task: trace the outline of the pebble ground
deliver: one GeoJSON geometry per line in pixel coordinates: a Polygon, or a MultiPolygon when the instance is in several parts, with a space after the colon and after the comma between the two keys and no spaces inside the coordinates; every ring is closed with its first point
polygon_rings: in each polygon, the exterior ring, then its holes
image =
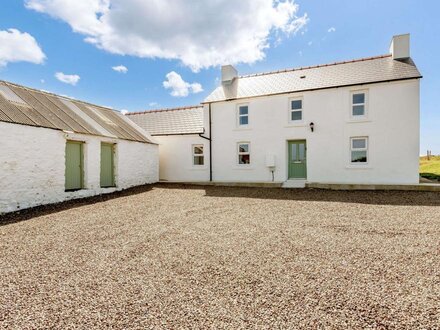
{"type": "Polygon", "coordinates": [[[142,187],[109,196],[45,207],[0,218],[0,329],[6,329],[186,329],[440,329],[440,193],[418,192],[369,192],[184,186],[163,184],[149,187],[142,187]]]}

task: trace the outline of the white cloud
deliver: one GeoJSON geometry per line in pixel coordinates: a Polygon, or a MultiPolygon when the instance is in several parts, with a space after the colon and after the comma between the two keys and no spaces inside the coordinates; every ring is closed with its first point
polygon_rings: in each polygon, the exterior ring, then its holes
{"type": "Polygon", "coordinates": [[[23,33],[16,29],[10,29],[6,30],[0,30],[0,67],[5,66],[9,63],[23,61],[38,64],[42,64],[46,57],[45,55],[33,36],[23,31],[23,33]]]}
{"type": "Polygon", "coordinates": [[[117,72],[123,73],[127,73],[128,72],[128,68],[122,65],[118,65],[120,66],[113,66],[112,69],[117,72]]]}
{"type": "Polygon", "coordinates": [[[158,107],[160,104],[157,102],[151,102],[147,105],[150,107],[158,107]]]}
{"type": "Polygon", "coordinates": [[[122,115],[126,115],[129,111],[124,109],[120,111],[122,115]]]}
{"type": "Polygon", "coordinates": [[[334,27],[330,27],[328,30],[329,33],[337,31],[336,30],[336,28],[334,27]]]}
{"type": "Polygon", "coordinates": [[[298,16],[299,7],[294,0],[244,0],[233,2],[225,0],[189,2],[185,0],[140,1],[135,0],[25,0],[25,5],[29,9],[48,14],[53,17],[67,22],[75,32],[83,34],[86,41],[111,53],[149,58],[159,58],[179,60],[194,71],[227,63],[253,63],[265,57],[265,52],[271,45],[271,40],[278,40],[280,36],[287,37],[291,36],[305,26],[308,20],[307,15],[298,16]]]}
{"type": "Polygon", "coordinates": [[[313,43],[313,41],[309,41],[308,44],[308,46],[311,46],[313,43]]]}
{"type": "Polygon", "coordinates": [[[79,82],[80,78],[80,76],[75,74],[73,75],[68,75],[61,72],[56,72],[55,75],[56,79],[64,83],[73,85],[74,86],[79,82]]]}
{"type": "Polygon", "coordinates": [[[179,74],[173,71],[166,75],[167,80],[163,81],[163,86],[167,89],[171,89],[170,95],[177,97],[185,97],[189,95],[189,93],[198,93],[203,91],[202,85],[198,83],[191,83],[185,82],[179,74]]]}

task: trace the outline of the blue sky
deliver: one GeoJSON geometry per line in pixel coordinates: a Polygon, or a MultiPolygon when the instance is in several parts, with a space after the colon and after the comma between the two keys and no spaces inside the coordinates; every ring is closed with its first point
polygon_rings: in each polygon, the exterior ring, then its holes
{"type": "MultiPolygon", "coordinates": [[[[193,23],[191,16],[185,15],[187,22],[175,25],[169,23],[187,9],[180,8],[183,0],[167,1],[144,1],[155,5],[145,5],[145,15],[130,19],[130,15],[144,15],[135,5],[124,7],[124,14],[114,15],[106,27],[92,26],[95,19],[94,13],[79,21],[68,13],[82,12],[80,5],[65,11],[60,8],[66,0],[8,0],[0,9],[0,33],[12,28],[32,36],[46,57],[34,58],[32,62],[7,60],[2,63],[0,43],[0,79],[6,80],[111,107],[131,111],[196,104],[203,100],[218,83],[220,61],[239,59],[236,66],[240,74],[252,73],[345,60],[387,53],[391,36],[411,32],[411,54],[423,76],[421,84],[421,153],[430,148],[434,154],[440,154],[440,107],[434,102],[440,90],[440,70],[436,58],[440,51],[440,24],[437,14],[440,10],[440,2],[404,0],[394,1],[373,0],[365,1],[339,0],[335,1],[297,0],[291,7],[276,8],[268,23],[260,24],[257,31],[269,31],[268,42],[269,47],[259,48],[252,43],[243,42],[245,48],[232,49],[248,32],[245,28],[257,20],[253,17],[277,5],[268,0],[257,0],[261,8],[252,8],[259,11],[245,15],[233,15],[234,11],[249,10],[245,7],[232,9],[214,8],[198,8],[197,21],[193,23]],[[187,83],[182,90],[175,90],[175,94],[189,94],[185,96],[171,96],[172,88],[166,89],[163,84],[170,72],[169,85],[179,84],[179,76],[187,83]],[[54,75],[58,72],[81,77],[76,85],[60,82],[54,75]],[[210,44],[214,47],[222,46],[223,58],[215,59],[208,49],[199,48],[201,44],[210,44]],[[195,62],[196,55],[181,50],[187,46],[198,51],[205,62],[195,62]],[[127,42],[131,30],[140,31],[144,39],[127,42]],[[113,40],[107,26],[117,29],[119,39],[113,40]],[[123,65],[129,70],[125,73],[114,71],[112,67],[123,65]],[[169,3],[177,11],[171,12],[161,4],[169,3]],[[145,51],[137,55],[137,41],[145,51]],[[234,30],[224,31],[222,26],[230,26],[234,30]],[[244,17],[242,21],[231,21],[238,16],[244,17]],[[200,18],[206,9],[206,21],[200,18]],[[288,18],[280,14],[290,10],[288,18]],[[197,34],[201,27],[206,34],[197,34]],[[178,38],[171,37],[179,30],[178,38]]],[[[119,3],[119,8],[136,1],[111,0],[119,3]]],[[[109,0],[91,0],[98,4],[109,0]]],[[[196,0],[185,3],[197,4],[196,0]]],[[[77,5],[85,0],[77,0],[77,5]]]]}

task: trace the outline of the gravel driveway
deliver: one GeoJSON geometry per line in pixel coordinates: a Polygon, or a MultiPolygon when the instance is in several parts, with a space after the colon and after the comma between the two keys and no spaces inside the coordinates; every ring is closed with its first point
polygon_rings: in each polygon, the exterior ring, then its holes
{"type": "Polygon", "coordinates": [[[398,328],[417,329],[440,328],[440,194],[411,192],[341,192],[318,190],[296,190],[158,185],[150,187],[140,187],[123,193],[26,212],[0,219],[0,328],[56,328],[60,329],[81,328],[165,328],[231,328],[332,328],[398,328]]]}

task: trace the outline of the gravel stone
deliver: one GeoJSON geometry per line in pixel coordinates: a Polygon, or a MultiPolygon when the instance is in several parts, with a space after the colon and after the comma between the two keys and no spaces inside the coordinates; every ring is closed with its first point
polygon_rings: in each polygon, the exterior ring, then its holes
{"type": "Polygon", "coordinates": [[[0,329],[32,329],[43,328],[66,329],[184,329],[248,329],[440,329],[440,193],[427,192],[294,190],[157,184],[99,197],[37,208],[0,217],[0,329]]]}

